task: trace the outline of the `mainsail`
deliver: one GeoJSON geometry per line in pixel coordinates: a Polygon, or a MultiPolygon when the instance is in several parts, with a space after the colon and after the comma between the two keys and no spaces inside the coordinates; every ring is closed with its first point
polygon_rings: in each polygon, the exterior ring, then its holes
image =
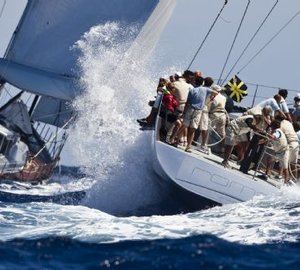
{"type": "MultiPolygon", "coordinates": [[[[155,22],[149,18],[160,10],[166,11],[175,6],[176,0],[88,0],[28,0],[26,8],[2,60],[0,58],[0,77],[1,83],[8,83],[31,95],[30,104],[26,103],[28,110],[27,118],[21,117],[27,125],[31,122],[40,122],[61,128],[65,128],[73,113],[70,103],[82,90],[77,82],[80,75],[77,63],[80,52],[71,48],[91,27],[109,22],[117,22],[126,26],[134,25],[136,30],[132,42],[136,39],[146,23],[155,26],[155,22]]],[[[45,129],[37,126],[32,128],[34,138],[27,141],[34,141],[35,149],[37,144],[42,147],[41,152],[45,151],[40,135],[45,129]]],[[[45,144],[51,140],[48,130],[43,138],[45,144]]],[[[59,153],[62,148],[54,144],[54,153],[59,153]]],[[[0,119],[6,117],[0,106],[0,119]]],[[[5,126],[10,126],[9,119],[4,119],[5,126]]],[[[18,108],[24,108],[23,104],[19,104],[18,108]]],[[[148,29],[144,34],[151,35],[148,29]]],[[[35,157],[41,151],[35,151],[35,157]]],[[[19,102],[15,100],[11,104],[19,102]]],[[[154,26],[151,31],[155,32],[154,26]]]]}

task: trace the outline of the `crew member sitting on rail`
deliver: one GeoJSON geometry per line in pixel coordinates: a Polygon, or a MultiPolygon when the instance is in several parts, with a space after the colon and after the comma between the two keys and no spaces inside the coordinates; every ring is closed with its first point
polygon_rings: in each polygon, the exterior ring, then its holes
{"type": "Polygon", "coordinates": [[[155,121],[158,111],[159,106],[161,101],[162,96],[168,82],[168,80],[164,78],[160,78],[159,81],[157,88],[157,96],[155,101],[149,101],[149,104],[152,108],[149,115],[145,118],[139,119],[137,119],[137,122],[143,127],[150,127],[154,126],[155,121]]]}
{"type": "MultiPolygon", "coordinates": [[[[257,129],[257,125],[261,123],[263,120],[263,116],[261,115],[247,115],[245,116],[241,116],[235,119],[231,120],[226,129],[225,146],[224,159],[222,163],[223,167],[230,167],[228,161],[234,147],[237,143],[237,140],[238,136],[245,134],[252,130],[259,132],[265,133],[264,131],[258,128],[257,129]]],[[[238,157],[240,161],[243,159],[242,153],[238,153],[238,157]]]]}
{"type": "Polygon", "coordinates": [[[169,112],[174,113],[175,113],[176,108],[179,106],[179,103],[174,94],[174,93],[176,89],[174,85],[174,83],[168,83],[166,87],[166,88],[163,93],[163,97],[162,102],[163,104],[169,112]]]}

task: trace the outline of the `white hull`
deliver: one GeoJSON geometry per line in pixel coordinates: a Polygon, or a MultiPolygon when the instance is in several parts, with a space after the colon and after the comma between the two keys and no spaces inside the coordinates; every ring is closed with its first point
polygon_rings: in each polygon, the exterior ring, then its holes
{"type": "Polygon", "coordinates": [[[221,164],[222,158],[213,154],[207,155],[195,150],[191,153],[187,153],[182,149],[171,146],[159,140],[156,130],[153,137],[153,170],[167,183],[172,183],[184,190],[198,196],[201,200],[204,198],[221,205],[246,201],[251,199],[255,196],[262,195],[269,195],[278,193],[282,183],[273,181],[272,183],[259,179],[252,174],[245,174],[236,169],[225,169],[221,164]]]}

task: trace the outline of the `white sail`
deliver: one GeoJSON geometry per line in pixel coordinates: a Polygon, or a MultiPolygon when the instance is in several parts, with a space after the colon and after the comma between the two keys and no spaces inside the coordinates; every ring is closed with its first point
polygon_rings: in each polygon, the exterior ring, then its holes
{"type": "Polygon", "coordinates": [[[25,65],[59,74],[68,75],[74,75],[74,70],[78,56],[77,52],[70,49],[79,38],[93,26],[110,21],[122,22],[125,26],[138,22],[142,27],[158,3],[158,0],[132,0],[128,1],[120,0],[50,0],[29,0],[22,19],[16,33],[9,50],[6,55],[6,59],[25,65]]]}
{"type": "Polygon", "coordinates": [[[32,119],[59,126],[64,124],[70,114],[70,107],[64,103],[73,99],[80,90],[74,80],[78,76],[77,63],[80,51],[71,48],[91,27],[108,22],[117,22],[125,26],[134,25],[137,30],[135,34],[137,37],[153,12],[162,6],[165,12],[169,2],[175,3],[175,0],[132,0],[128,1],[120,0],[53,0],[49,1],[43,0],[29,0],[23,15],[5,55],[5,59],[0,60],[0,78],[21,89],[41,96],[35,110],[32,115],[32,119]],[[60,110],[55,112],[56,108],[60,110]],[[66,109],[65,113],[62,108],[66,109]]]}

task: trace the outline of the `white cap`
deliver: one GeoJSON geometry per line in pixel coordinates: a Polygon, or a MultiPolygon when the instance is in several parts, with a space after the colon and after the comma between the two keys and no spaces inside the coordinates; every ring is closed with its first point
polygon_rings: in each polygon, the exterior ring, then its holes
{"type": "Polygon", "coordinates": [[[179,77],[182,77],[182,72],[178,72],[180,71],[176,72],[175,71],[175,75],[179,77]]]}
{"type": "Polygon", "coordinates": [[[300,93],[296,93],[298,94],[294,97],[300,99],[300,93]]]}
{"type": "Polygon", "coordinates": [[[223,89],[222,88],[221,86],[214,84],[216,85],[214,85],[210,88],[212,88],[212,90],[219,92],[223,89]]]}

